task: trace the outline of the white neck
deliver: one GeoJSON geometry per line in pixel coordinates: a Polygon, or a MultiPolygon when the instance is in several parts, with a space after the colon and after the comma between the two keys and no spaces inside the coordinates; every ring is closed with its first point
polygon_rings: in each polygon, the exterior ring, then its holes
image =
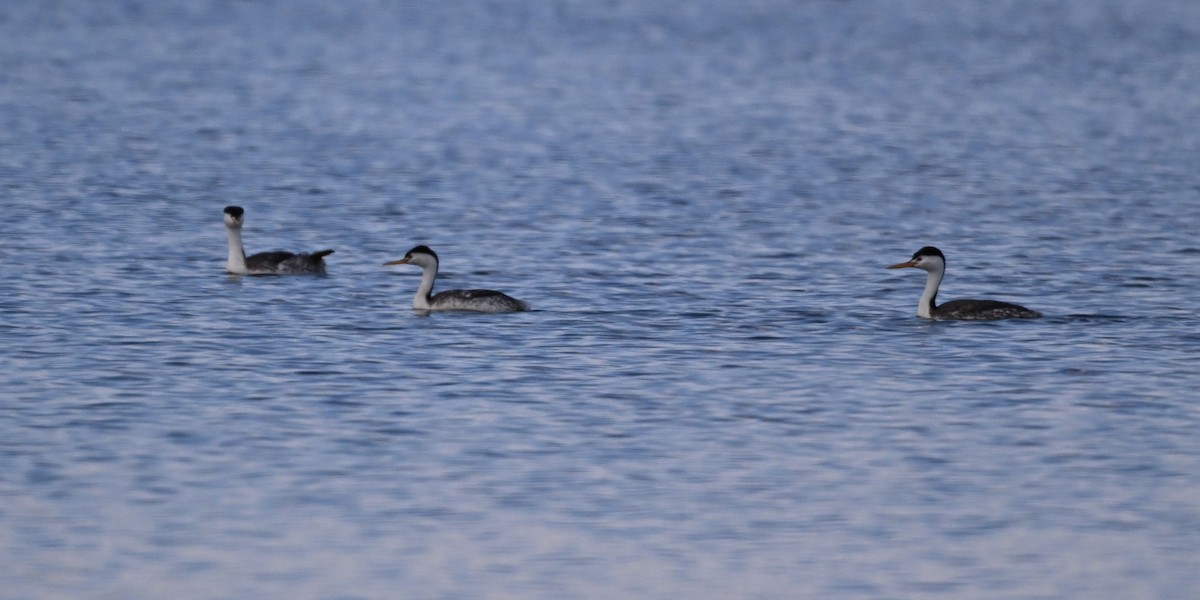
{"type": "Polygon", "coordinates": [[[236,274],[246,274],[249,272],[246,264],[245,255],[241,239],[241,233],[240,229],[227,226],[228,246],[228,256],[226,265],[226,269],[229,273],[236,274]]]}
{"type": "Polygon", "coordinates": [[[917,317],[931,319],[934,306],[935,298],[941,281],[944,275],[944,269],[935,269],[927,272],[927,279],[926,284],[918,305],[917,317]]]}
{"type": "Polygon", "coordinates": [[[413,308],[417,310],[429,310],[431,306],[429,302],[433,286],[437,275],[438,265],[436,261],[429,264],[420,265],[422,268],[422,278],[418,288],[413,298],[413,308]]]}

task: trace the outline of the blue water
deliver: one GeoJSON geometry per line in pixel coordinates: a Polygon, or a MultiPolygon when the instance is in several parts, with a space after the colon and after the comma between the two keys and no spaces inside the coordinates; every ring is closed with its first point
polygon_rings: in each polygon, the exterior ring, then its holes
{"type": "Polygon", "coordinates": [[[1200,585],[1200,321],[1200,4],[1188,0],[1003,2],[717,0],[398,3],[375,1],[14,2],[0,7],[0,598],[30,598],[1193,598],[1200,585]],[[939,298],[996,297],[1044,312],[1039,321],[928,323],[914,317],[924,274],[884,269],[927,244],[942,248],[950,266],[939,298]],[[500,288],[537,309],[513,315],[413,314],[416,268],[381,266],[422,242],[442,255],[441,287],[500,288]],[[325,277],[226,276],[222,207],[244,205],[246,250],[335,248],[325,277]]]}

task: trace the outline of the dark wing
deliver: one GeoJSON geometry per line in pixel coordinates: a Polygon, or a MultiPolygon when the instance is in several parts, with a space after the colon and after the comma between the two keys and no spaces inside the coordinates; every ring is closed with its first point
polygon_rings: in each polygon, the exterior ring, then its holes
{"type": "Polygon", "coordinates": [[[529,306],[525,302],[511,297],[499,291],[483,289],[468,289],[466,290],[447,290],[434,295],[430,300],[430,304],[441,310],[468,310],[490,312],[504,312],[529,310],[529,306]]]}
{"type": "Polygon", "coordinates": [[[247,268],[251,271],[274,271],[284,262],[297,256],[295,253],[283,251],[272,251],[259,253],[246,257],[247,268]]]}
{"type": "Polygon", "coordinates": [[[439,297],[450,297],[470,300],[483,298],[508,297],[503,293],[495,290],[479,289],[468,289],[466,290],[447,290],[436,295],[439,297]]]}
{"type": "Polygon", "coordinates": [[[280,251],[265,252],[246,257],[247,269],[253,273],[325,273],[323,257],[335,251],[328,249],[309,254],[280,251]]]}
{"type": "Polygon", "coordinates": [[[1018,305],[995,300],[962,299],[948,302],[937,307],[934,312],[935,318],[966,320],[993,320],[1015,318],[1036,318],[1041,316],[1039,313],[1018,305]]]}

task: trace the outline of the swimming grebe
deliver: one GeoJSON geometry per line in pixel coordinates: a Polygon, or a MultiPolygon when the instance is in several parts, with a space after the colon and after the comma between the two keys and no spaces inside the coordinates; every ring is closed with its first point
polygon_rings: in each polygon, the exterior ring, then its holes
{"type": "Polygon", "coordinates": [[[917,251],[909,261],[889,266],[888,269],[917,268],[927,272],[927,281],[918,305],[917,316],[923,318],[953,320],[993,320],[1013,318],[1038,318],[1042,314],[1018,305],[994,300],[983,300],[967,299],[950,301],[940,305],[936,305],[936,297],[939,285],[945,273],[945,257],[939,249],[928,245],[917,251]]]}
{"type": "Polygon", "coordinates": [[[432,290],[438,271],[439,262],[436,253],[427,246],[421,245],[410,249],[403,259],[388,262],[384,265],[411,264],[421,267],[423,271],[420,284],[413,298],[413,309],[418,310],[438,310],[488,312],[493,313],[527,311],[530,307],[524,302],[497,291],[481,289],[459,290],[447,290],[432,295],[432,290]]]}
{"type": "Polygon", "coordinates": [[[321,250],[310,254],[276,251],[259,253],[246,257],[242,243],[241,231],[244,220],[244,209],[238,206],[227,206],[224,210],[224,220],[228,237],[228,257],[225,269],[230,273],[242,275],[277,274],[325,274],[324,257],[335,252],[331,249],[321,250]]]}

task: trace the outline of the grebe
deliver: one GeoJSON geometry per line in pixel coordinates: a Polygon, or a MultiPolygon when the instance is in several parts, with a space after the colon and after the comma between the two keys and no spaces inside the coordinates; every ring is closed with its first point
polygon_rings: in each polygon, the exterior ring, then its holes
{"type": "Polygon", "coordinates": [[[908,262],[888,266],[887,269],[914,268],[922,269],[928,273],[925,287],[918,305],[917,317],[931,319],[964,320],[994,320],[1012,318],[1039,318],[1041,314],[1018,305],[994,300],[983,300],[967,299],[951,301],[938,306],[935,301],[939,285],[945,273],[945,257],[939,249],[928,245],[917,251],[908,262]]]}
{"type": "Polygon", "coordinates": [[[325,267],[323,257],[333,253],[332,249],[321,250],[311,254],[280,251],[258,253],[247,257],[244,251],[241,239],[244,209],[238,206],[227,206],[224,210],[224,221],[227,232],[229,249],[226,269],[229,273],[242,275],[277,274],[325,274],[325,267]]]}
{"type": "Polygon", "coordinates": [[[403,259],[388,262],[383,265],[411,264],[421,267],[423,271],[421,282],[413,298],[413,309],[426,311],[439,310],[487,312],[492,313],[526,311],[530,307],[524,302],[497,291],[481,289],[443,291],[433,295],[432,290],[437,274],[439,262],[436,253],[427,246],[421,245],[410,249],[403,259]]]}

